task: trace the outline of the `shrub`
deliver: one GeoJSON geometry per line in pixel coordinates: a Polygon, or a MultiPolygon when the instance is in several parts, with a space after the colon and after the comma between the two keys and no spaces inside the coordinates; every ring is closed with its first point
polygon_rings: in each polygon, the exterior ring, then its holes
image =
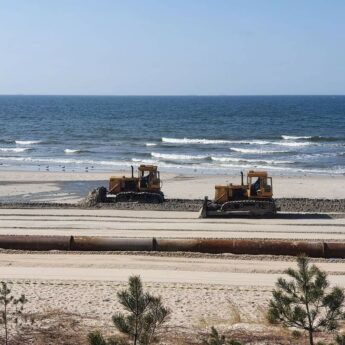
{"type": "Polygon", "coordinates": [[[5,345],[9,345],[8,344],[10,338],[9,331],[9,323],[12,322],[16,325],[19,325],[21,320],[23,317],[23,313],[24,305],[27,301],[24,294],[19,297],[20,298],[16,298],[11,294],[11,290],[8,286],[7,283],[2,281],[0,289],[0,303],[2,307],[2,310],[0,314],[0,322],[4,327],[4,333],[5,345]]]}
{"type": "Polygon", "coordinates": [[[314,265],[310,265],[307,256],[301,256],[297,258],[298,270],[290,268],[284,272],[293,279],[288,281],[280,277],[276,284],[276,288],[273,292],[273,297],[270,302],[268,314],[268,320],[274,324],[281,324],[286,327],[294,327],[298,329],[303,329],[309,333],[309,341],[310,345],[314,345],[313,335],[315,331],[330,330],[335,330],[338,326],[338,321],[345,319],[345,314],[343,310],[345,296],[341,288],[335,287],[327,293],[329,285],[326,273],[320,270],[314,265]]]}
{"type": "Polygon", "coordinates": [[[345,334],[339,334],[341,335],[337,335],[335,339],[337,345],[345,345],[345,334]]]}
{"type": "Polygon", "coordinates": [[[224,335],[220,335],[217,330],[213,327],[211,327],[211,332],[207,337],[207,338],[203,340],[203,345],[241,345],[241,343],[237,341],[229,339],[227,339],[224,335]]]}
{"type": "MultiPolygon", "coordinates": [[[[115,326],[120,332],[126,336],[133,345],[149,345],[159,341],[158,332],[159,328],[165,323],[170,314],[170,310],[164,306],[160,297],[156,297],[148,293],[144,293],[141,280],[139,276],[133,276],[129,278],[128,289],[123,290],[118,293],[117,297],[127,313],[117,313],[112,319],[115,326]]],[[[114,345],[123,344],[123,341],[117,339],[105,340],[101,333],[96,331],[88,335],[90,345],[114,345]]]]}

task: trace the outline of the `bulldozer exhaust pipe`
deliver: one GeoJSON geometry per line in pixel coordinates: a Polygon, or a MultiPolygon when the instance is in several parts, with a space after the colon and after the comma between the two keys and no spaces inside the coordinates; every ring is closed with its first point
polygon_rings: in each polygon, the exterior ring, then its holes
{"type": "Polygon", "coordinates": [[[130,238],[101,237],[85,236],[46,236],[24,235],[0,235],[0,248],[15,250],[44,251],[54,250],[71,251],[138,251],[177,252],[194,252],[216,254],[228,253],[237,254],[260,255],[283,255],[295,256],[304,254],[310,257],[329,258],[345,258],[345,242],[302,241],[264,240],[224,239],[164,239],[148,238],[144,239],[130,238]]]}

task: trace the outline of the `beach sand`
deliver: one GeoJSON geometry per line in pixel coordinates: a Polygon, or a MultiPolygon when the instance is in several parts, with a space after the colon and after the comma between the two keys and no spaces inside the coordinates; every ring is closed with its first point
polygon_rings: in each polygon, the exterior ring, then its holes
{"type": "MultiPolygon", "coordinates": [[[[275,282],[287,267],[295,266],[295,258],[287,257],[236,255],[210,255],[178,253],[113,253],[109,254],[52,252],[46,253],[0,251],[0,279],[11,282],[16,293],[25,293],[29,301],[27,308],[38,313],[50,311],[73,314],[88,330],[97,327],[109,330],[112,314],[120,310],[115,293],[125,287],[129,276],[135,274],[141,275],[147,289],[154,293],[162,295],[164,301],[173,311],[168,327],[172,330],[187,334],[199,334],[214,326],[224,330],[238,330],[249,333],[276,332],[265,322],[265,312],[275,282]]],[[[252,238],[323,240],[345,241],[345,218],[341,216],[337,218],[313,215],[283,216],[272,219],[197,219],[198,212],[140,211],[105,209],[53,208],[40,209],[0,208],[0,234],[77,235],[128,237],[189,238],[252,238]]],[[[110,174],[104,173],[9,172],[1,171],[0,176],[0,202],[18,202],[41,201],[45,202],[74,203],[86,196],[90,189],[106,184],[110,174]]],[[[344,198],[344,177],[274,176],[274,192],[276,197],[344,198]]],[[[162,174],[164,191],[167,198],[182,198],[199,199],[206,195],[212,198],[215,183],[240,182],[240,177],[220,176],[192,176],[172,174],[162,174]]],[[[312,260],[329,273],[331,282],[345,288],[345,260],[312,260]]]]}
{"type": "MultiPolygon", "coordinates": [[[[122,310],[116,299],[116,293],[125,288],[128,276],[135,274],[140,275],[147,290],[156,295],[161,295],[165,304],[171,309],[172,313],[167,325],[170,331],[180,334],[196,335],[209,330],[212,325],[223,331],[238,331],[251,334],[252,339],[265,333],[280,332],[267,324],[265,317],[268,304],[275,281],[283,274],[283,269],[296,266],[293,258],[251,257],[242,258],[220,257],[184,257],[143,255],[89,254],[13,254],[2,253],[0,264],[0,278],[12,282],[13,292],[24,293],[29,301],[26,307],[32,312],[41,313],[46,312],[65,313],[76,316],[82,323],[85,329],[99,329],[107,330],[111,329],[111,315],[122,310]]],[[[344,261],[326,262],[322,260],[313,260],[319,267],[330,273],[330,282],[345,288],[345,268],[344,261]]]]}
{"type": "MultiPolygon", "coordinates": [[[[0,202],[9,202],[16,201],[27,202],[32,201],[74,203],[79,201],[88,194],[88,192],[94,188],[101,186],[108,186],[108,180],[111,175],[118,176],[122,176],[128,172],[119,171],[112,174],[106,173],[82,172],[77,173],[59,172],[0,171],[0,202]]],[[[273,175],[273,190],[275,198],[316,198],[337,199],[344,198],[345,176],[277,176],[273,175]]],[[[204,175],[187,175],[167,173],[162,173],[163,188],[166,198],[195,199],[203,199],[205,195],[212,199],[214,195],[214,186],[217,184],[240,183],[240,176],[204,175]]]]}

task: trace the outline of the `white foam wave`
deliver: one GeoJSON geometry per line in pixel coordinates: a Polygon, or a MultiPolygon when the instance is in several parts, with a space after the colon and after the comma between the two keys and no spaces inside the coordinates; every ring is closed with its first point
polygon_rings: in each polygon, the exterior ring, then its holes
{"type": "Polygon", "coordinates": [[[54,165],[59,164],[71,164],[94,165],[117,166],[129,166],[133,163],[132,162],[122,161],[100,161],[90,160],[68,159],[62,159],[43,158],[21,157],[0,157],[1,162],[2,161],[8,161],[27,162],[41,164],[50,164],[54,165]]]}
{"type": "Polygon", "coordinates": [[[270,143],[269,141],[263,140],[237,140],[205,139],[198,139],[182,138],[184,139],[178,138],[170,138],[163,137],[162,142],[170,143],[175,144],[203,144],[207,145],[208,144],[212,145],[221,144],[248,144],[265,145],[270,143]]]}
{"type": "Polygon", "coordinates": [[[152,157],[165,159],[170,160],[200,160],[208,158],[208,156],[206,155],[191,155],[173,154],[168,154],[158,153],[152,152],[151,155],[152,157]]]}
{"type": "Polygon", "coordinates": [[[132,162],[140,163],[153,164],[157,163],[157,161],[156,160],[148,159],[132,158],[132,162]]]}
{"type": "Polygon", "coordinates": [[[239,143],[254,145],[267,145],[271,143],[270,141],[260,140],[253,140],[249,141],[243,141],[239,143]]]}
{"type": "Polygon", "coordinates": [[[293,169],[288,167],[284,167],[269,165],[264,165],[259,163],[257,164],[221,164],[221,167],[232,169],[236,168],[237,169],[253,169],[251,168],[266,170],[266,171],[273,170],[285,171],[286,170],[293,170],[293,169]]]}
{"type": "Polygon", "coordinates": [[[225,162],[249,162],[258,163],[277,164],[291,164],[295,162],[289,161],[274,160],[254,159],[250,159],[231,157],[213,157],[212,155],[211,159],[214,161],[225,162]]]}
{"type": "Polygon", "coordinates": [[[16,140],[15,143],[19,145],[29,145],[38,144],[42,142],[40,140],[24,141],[16,140]]]}
{"type": "Polygon", "coordinates": [[[146,143],[147,148],[148,147],[157,146],[157,144],[155,143],[146,143]]]}
{"type": "MultiPolygon", "coordinates": [[[[196,166],[192,164],[183,165],[163,162],[159,162],[159,166],[165,170],[170,172],[170,169],[181,171],[197,172],[202,174],[205,173],[226,173],[230,171],[236,171],[240,169],[251,169],[253,168],[267,170],[277,170],[282,172],[286,171],[298,173],[323,174],[328,175],[329,173],[336,174],[344,174],[345,170],[344,166],[335,166],[331,168],[310,168],[308,169],[290,166],[290,167],[275,165],[264,165],[260,163],[258,164],[247,162],[248,163],[234,162],[220,162],[220,164],[208,163],[205,162],[196,166]]],[[[108,166],[110,168],[115,167],[120,169],[127,168],[133,164],[133,161],[102,161],[88,160],[66,159],[58,159],[23,157],[0,157],[0,161],[5,162],[4,167],[7,162],[13,162],[33,164],[45,164],[53,166],[64,164],[69,164],[73,166],[80,165],[108,166]]]]}
{"type": "Polygon", "coordinates": [[[67,154],[71,154],[80,153],[83,151],[79,149],[66,149],[63,151],[67,154]]]}
{"type": "Polygon", "coordinates": [[[0,148],[0,151],[5,152],[13,152],[18,153],[28,151],[32,149],[30,148],[0,148]]]}
{"type": "Polygon", "coordinates": [[[237,148],[231,147],[230,150],[237,152],[248,154],[271,154],[282,153],[286,153],[290,151],[269,150],[253,149],[240,148],[237,148]]]}
{"type": "Polygon", "coordinates": [[[287,140],[293,140],[306,139],[310,139],[313,137],[311,136],[294,136],[282,135],[282,137],[281,135],[282,139],[287,140]]]}
{"type": "Polygon", "coordinates": [[[201,139],[177,138],[171,138],[163,137],[162,140],[162,142],[179,144],[223,144],[230,143],[233,141],[223,140],[219,140],[205,139],[201,139]]]}
{"type": "Polygon", "coordinates": [[[274,142],[271,144],[276,145],[292,147],[307,146],[312,144],[309,142],[274,142]]]}

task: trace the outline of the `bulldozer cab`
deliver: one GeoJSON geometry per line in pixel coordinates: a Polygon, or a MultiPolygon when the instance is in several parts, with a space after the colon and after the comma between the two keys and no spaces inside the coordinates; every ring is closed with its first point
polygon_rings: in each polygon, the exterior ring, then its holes
{"type": "Polygon", "coordinates": [[[248,175],[247,176],[248,196],[251,198],[268,198],[268,199],[272,198],[273,194],[272,177],[267,176],[267,172],[249,171],[248,175]]]}
{"type": "Polygon", "coordinates": [[[160,190],[161,186],[160,179],[160,174],[158,170],[157,171],[157,166],[149,165],[141,165],[138,167],[139,189],[144,191],[145,190],[149,191],[160,190]]]}

